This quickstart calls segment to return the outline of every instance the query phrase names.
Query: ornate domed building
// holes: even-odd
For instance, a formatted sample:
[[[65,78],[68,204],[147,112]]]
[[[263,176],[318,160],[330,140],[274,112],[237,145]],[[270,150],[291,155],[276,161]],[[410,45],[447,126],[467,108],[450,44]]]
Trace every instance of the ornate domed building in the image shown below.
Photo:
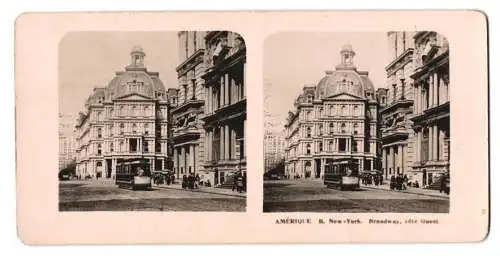
[[[358,71],[353,61],[355,53],[351,45],[347,44],[340,50],[341,63],[332,71],[326,71],[324,76],[316,85],[303,87],[303,92],[295,99],[294,110],[290,112],[286,123],[285,174],[291,178],[322,178],[326,165],[333,163],[338,159],[352,158],[356,162],[359,170],[373,170],[379,167],[380,160],[377,153],[378,142],[377,137],[377,119],[378,103],[375,96],[375,89],[366,71]]]
[[[115,72],[115,76],[109,83],[107,87],[96,87],[86,101],[84,105],[84,111],[79,113],[76,127],[77,135],[77,175],[83,178],[88,176],[93,177],[114,178],[117,161],[121,159],[143,157],[149,160],[153,170],[171,168],[171,162],[169,158],[167,142],[168,134],[168,114],[170,101],[175,100],[168,97],[168,93],[159,78],[159,73],[148,71],[143,61],[146,55],[141,46],[134,46],[130,54],[131,58],[130,64],[126,66],[124,71]]]

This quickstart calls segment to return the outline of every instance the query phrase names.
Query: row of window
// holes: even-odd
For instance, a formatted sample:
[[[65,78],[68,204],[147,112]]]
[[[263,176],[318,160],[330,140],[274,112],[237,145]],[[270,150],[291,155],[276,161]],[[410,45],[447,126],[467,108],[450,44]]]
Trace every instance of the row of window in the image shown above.
[[[316,109],[316,117],[335,116],[361,116],[363,115],[362,110],[361,112],[362,107],[356,105],[352,106],[352,111],[349,106],[343,105],[326,105],[325,107],[321,107]],[[312,110],[304,110],[303,115],[303,120],[309,121],[313,119]],[[326,112],[325,110],[326,107]]]
[[[129,124],[127,127],[129,129],[125,129],[125,123],[121,123],[119,124],[118,135],[122,135],[127,131],[133,134],[137,134],[141,132],[145,135],[148,135],[152,133],[152,129],[156,129],[156,136],[162,136],[162,126],[158,125],[155,128],[152,124],[146,123],[142,124],[142,129],[139,129],[139,125],[136,123]],[[107,131],[108,136],[112,137],[115,133],[116,132],[114,126],[115,125],[109,125]],[[96,132],[97,134],[97,138],[103,138],[103,129],[102,127],[98,127]],[[165,130],[167,125],[163,125],[163,130]]]
[[[346,123],[340,123],[340,125],[332,122],[330,124],[329,122],[329,127],[328,132],[330,135],[336,133],[334,132],[345,134],[343,133],[347,133],[348,129]],[[357,122],[352,125],[352,131],[354,135],[360,134],[361,132],[360,126]],[[310,138],[312,137],[312,127],[308,126],[305,131],[305,137]],[[323,124],[320,124],[317,129],[316,134],[320,136],[324,135],[324,133]]]

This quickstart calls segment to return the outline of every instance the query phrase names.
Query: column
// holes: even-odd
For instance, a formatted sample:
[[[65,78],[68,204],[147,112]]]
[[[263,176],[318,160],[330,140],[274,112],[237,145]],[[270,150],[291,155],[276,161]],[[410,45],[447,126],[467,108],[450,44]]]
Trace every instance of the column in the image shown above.
[[[219,149],[220,158],[218,159],[224,159],[225,154],[224,151],[224,147],[225,131],[225,126],[221,126],[220,129],[220,151]]]
[[[433,74],[434,90],[434,94],[433,99],[434,97],[434,104],[432,105],[436,106],[439,105],[439,89],[438,76],[437,71]]]
[[[386,162],[387,158],[387,155],[386,148],[382,148],[382,168],[384,171],[385,172],[386,172],[387,166]]]
[[[400,162],[399,165],[401,173],[404,173],[404,145],[400,144],[402,145],[399,145],[398,153],[399,161]]]
[[[224,84],[225,88],[225,93],[226,105],[232,104],[232,102],[230,96],[229,77],[229,73],[226,73],[225,76],[225,80]]]
[[[161,162],[161,170],[164,170],[165,168],[165,159],[162,159]]]
[[[236,131],[233,129],[231,129],[231,159],[237,159],[235,158],[236,154],[236,143],[237,145],[236,136]]]
[[[224,159],[229,159],[229,142],[230,144],[229,137],[229,126],[227,125],[225,125],[224,134]]]
[[[153,158],[148,159],[150,160],[151,168],[151,172],[156,170],[155,167],[155,159]]]
[[[184,146],[180,146],[181,148],[181,153],[179,157],[179,170],[183,169],[181,174],[185,174],[186,170],[185,154],[186,156],[185,148]]]
[[[321,161],[320,170],[320,174],[322,178],[324,175],[325,169],[326,159],[322,158]]]
[[[420,101],[419,87],[418,83],[416,83],[414,89],[414,113],[420,113],[420,104],[419,99]]]
[[[204,109],[205,113],[209,113],[208,104],[208,95],[209,95],[208,91],[208,87],[204,87],[205,102]]]
[[[420,162],[421,160],[421,132],[419,131],[417,131],[415,145],[415,158],[416,162]]]
[[[428,79],[429,85],[429,91],[428,89],[429,97],[429,103],[428,101],[429,108],[433,106],[434,106],[434,78],[433,74],[430,74],[429,77],[429,81]]]
[[[433,134],[433,130],[432,126],[427,128],[428,130],[428,160],[433,160],[433,141],[434,137]]]
[[[208,160],[210,161],[214,160],[213,157],[213,130],[210,129],[209,131],[208,140]]]
[[[191,144],[189,146],[189,166],[190,166],[192,171],[194,172],[194,146],[195,145]]]
[[[220,78],[220,94],[221,102],[221,106],[225,106],[226,105],[225,90],[225,86],[224,81],[225,83],[225,77],[221,75]]]
[[[390,165],[388,167],[392,170],[390,174],[394,174],[395,165],[394,148],[393,146],[390,146],[389,151]]]
[[[437,161],[438,159],[439,161],[439,133],[438,126],[436,123],[433,127],[433,160]]]
[[[114,179],[116,175],[116,166],[117,160],[118,159],[114,158],[112,160],[112,171],[111,175],[112,179]]]

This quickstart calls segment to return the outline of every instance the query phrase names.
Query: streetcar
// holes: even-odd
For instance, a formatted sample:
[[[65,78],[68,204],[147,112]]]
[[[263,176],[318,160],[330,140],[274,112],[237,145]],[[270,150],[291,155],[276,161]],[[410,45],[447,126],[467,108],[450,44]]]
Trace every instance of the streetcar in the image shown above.
[[[324,184],[329,188],[339,188],[342,190],[349,189],[354,190],[358,190],[360,187],[359,183],[360,181],[359,176],[358,165],[358,161],[350,158],[343,159],[336,159],[333,161],[326,163],[325,168],[324,180]]]
[[[118,187],[122,188],[126,188],[134,190],[139,189],[143,189],[147,190],[151,189],[151,174],[149,161],[145,159],[126,159],[117,163],[116,170],[116,178],[115,183]]]

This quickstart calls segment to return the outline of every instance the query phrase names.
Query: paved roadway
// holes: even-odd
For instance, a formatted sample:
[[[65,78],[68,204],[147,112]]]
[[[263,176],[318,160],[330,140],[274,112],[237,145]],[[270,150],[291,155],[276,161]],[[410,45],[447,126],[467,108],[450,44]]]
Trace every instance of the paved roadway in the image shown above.
[[[358,191],[343,191],[326,188],[320,181],[308,180],[294,181],[285,180],[281,181],[264,181],[264,201],[263,208],[264,212],[383,212],[406,213],[445,213],[449,212],[449,200],[444,198],[412,194],[393,191],[387,191],[367,188],[363,188]]]
[[[246,202],[245,198],[223,195],[204,193],[186,190],[165,189],[155,188],[149,191],[136,190],[136,191],[121,189],[110,183],[101,183],[94,181],[65,181],[60,183],[59,188],[59,207],[60,211],[127,211],[131,210],[150,211],[245,211],[246,206]]]

